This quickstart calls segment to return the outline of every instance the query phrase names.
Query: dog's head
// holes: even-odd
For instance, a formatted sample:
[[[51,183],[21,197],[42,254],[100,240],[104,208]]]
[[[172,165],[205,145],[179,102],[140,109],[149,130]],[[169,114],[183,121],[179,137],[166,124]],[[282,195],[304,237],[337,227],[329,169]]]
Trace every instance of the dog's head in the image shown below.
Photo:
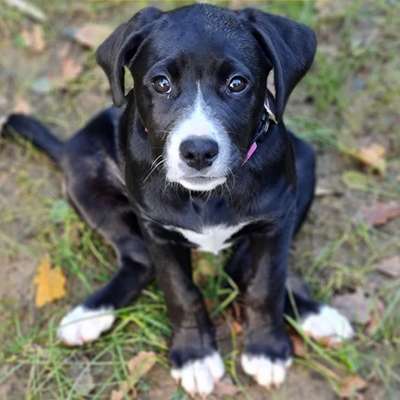
[[[314,56],[316,44],[314,33],[307,27],[285,18],[265,13],[255,9],[232,11],[209,5],[199,4],[164,13],[154,8],[145,8],[116,30],[98,49],[97,58],[109,79],[115,105],[120,106],[126,101],[124,90],[124,68],[131,70],[134,81],[134,96],[139,117],[147,134],[154,160],[161,155],[165,160],[166,180],[179,183],[189,190],[208,191],[225,182],[229,174],[241,165],[252,142],[262,114],[266,91],[267,75],[273,70],[275,86],[274,108],[277,119],[281,120],[289,94],[311,65]]]

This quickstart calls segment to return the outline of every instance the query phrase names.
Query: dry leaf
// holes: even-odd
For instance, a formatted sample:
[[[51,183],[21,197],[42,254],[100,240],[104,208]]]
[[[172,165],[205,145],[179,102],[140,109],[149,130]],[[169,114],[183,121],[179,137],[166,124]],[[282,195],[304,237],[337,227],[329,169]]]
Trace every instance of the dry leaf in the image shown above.
[[[400,217],[400,203],[393,201],[387,203],[379,202],[376,203],[371,206],[362,208],[361,213],[363,220],[368,224],[372,226],[377,226],[382,225],[393,219]]]
[[[62,298],[64,297],[66,293],[65,289],[66,279],[60,267],[51,268],[50,258],[47,254],[40,262],[37,269],[37,273],[34,279],[34,282],[36,286],[36,296],[35,303],[37,307],[41,307],[46,304]]]
[[[62,59],[61,68],[61,75],[59,79],[57,79],[58,84],[62,86],[68,82],[76,78],[80,74],[82,70],[82,66],[74,59],[72,58],[66,57]]]
[[[231,329],[233,332],[233,333],[237,335],[242,333],[243,331],[242,325],[237,321],[235,320],[234,319],[231,323]]]
[[[128,383],[129,387],[132,388],[137,384],[140,379],[148,373],[155,364],[157,360],[155,352],[147,352],[141,351],[136,356],[129,360],[127,364],[129,372]]]
[[[124,398],[126,394],[124,391],[120,390],[113,390],[111,393],[110,400],[124,400]]]
[[[371,298],[370,300],[360,288],[355,292],[350,294],[340,295],[335,296],[332,301],[332,305],[344,314],[350,321],[355,322],[361,324],[366,324],[370,319],[372,309],[372,305]]]
[[[293,351],[296,356],[304,358],[307,353],[306,347],[304,342],[298,335],[294,334],[290,336],[293,346]]]
[[[339,393],[341,398],[353,398],[357,393],[358,392],[364,390],[367,386],[367,382],[359,376],[357,375],[352,375],[347,377],[341,382],[340,389]]]
[[[13,112],[17,113],[30,114],[32,111],[31,107],[27,100],[22,98],[18,97],[15,101]]]
[[[112,30],[110,26],[98,24],[89,23],[79,28],[72,28],[67,31],[67,34],[71,37],[77,42],[86,47],[91,48],[96,48],[111,34]]]
[[[228,377],[226,376],[220,381],[216,383],[215,391],[214,394],[218,397],[224,398],[226,396],[233,397],[237,395],[239,391],[239,388],[233,384],[232,380]]]
[[[400,277],[400,256],[394,256],[392,257],[386,258],[381,261],[376,267],[377,270],[388,276],[396,278]]]
[[[382,174],[385,172],[386,166],[386,161],[384,157],[386,152],[385,148],[379,144],[374,143],[372,144],[353,151],[351,153],[356,159],[365,165],[369,167]]]
[[[40,25],[36,24],[31,27],[31,29],[25,29],[21,32],[21,36],[23,39],[26,46],[33,51],[33,52],[38,53],[42,52],[45,48],[45,44],[43,28]]]

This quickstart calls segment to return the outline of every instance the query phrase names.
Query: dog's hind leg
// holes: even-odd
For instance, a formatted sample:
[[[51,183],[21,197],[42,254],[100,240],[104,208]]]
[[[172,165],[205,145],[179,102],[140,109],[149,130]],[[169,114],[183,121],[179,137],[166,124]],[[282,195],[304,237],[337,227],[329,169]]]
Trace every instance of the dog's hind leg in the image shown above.
[[[305,334],[318,340],[327,340],[338,342],[351,338],[354,332],[348,320],[335,309],[325,304],[319,303],[313,299],[306,284],[297,276],[289,274],[286,285],[285,303],[284,310],[285,315],[297,321],[299,327],[303,330]],[[244,240],[236,245],[232,255],[225,267],[226,272],[240,288],[245,288],[249,279],[251,278],[251,259],[248,240]]]
[[[68,195],[79,212],[93,228],[98,230],[112,245],[116,251],[119,269],[109,283],[90,296],[82,303],[64,317],[58,329],[58,336],[65,343],[69,345],[80,345],[98,338],[102,332],[110,329],[115,319],[115,310],[125,306],[137,298],[141,291],[154,277],[154,271],[149,259],[136,217],[130,205],[122,184],[115,175],[117,171],[113,165],[113,161],[106,156],[100,160],[93,158],[76,160],[74,165],[70,165],[67,171],[67,185]]]

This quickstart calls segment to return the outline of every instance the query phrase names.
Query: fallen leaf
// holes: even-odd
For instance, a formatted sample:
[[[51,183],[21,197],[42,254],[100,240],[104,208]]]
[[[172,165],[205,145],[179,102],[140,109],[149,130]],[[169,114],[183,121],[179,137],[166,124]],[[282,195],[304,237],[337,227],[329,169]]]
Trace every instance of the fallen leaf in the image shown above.
[[[219,397],[229,396],[232,397],[238,394],[239,390],[237,386],[233,384],[232,380],[228,377],[226,376],[220,381],[216,383],[215,391],[214,394]]]
[[[378,202],[368,207],[361,208],[362,219],[368,224],[372,226],[377,226],[382,225],[393,219],[400,217],[400,203],[393,201],[385,203]]]
[[[237,321],[235,320],[234,319],[231,323],[231,330],[237,335],[242,333],[243,331],[242,325]]]
[[[367,386],[367,382],[359,376],[357,375],[351,375],[345,378],[344,378],[340,385],[339,393],[341,398],[354,398],[354,396],[358,394],[356,393],[365,390]]]
[[[296,356],[303,358],[307,353],[306,347],[304,342],[298,335],[294,334],[293,333],[290,337],[292,342],[293,347],[293,351]]]
[[[382,260],[377,264],[376,269],[377,270],[382,273],[391,277],[398,278],[400,277],[400,256],[392,256],[394,257],[389,257]]]
[[[365,294],[360,288],[355,292],[350,294],[338,295],[334,297],[332,301],[332,305],[345,315],[350,321],[361,324],[366,324],[370,319],[372,308],[372,301]]]
[[[129,388],[133,388],[137,384],[140,379],[148,373],[155,364],[157,360],[155,352],[147,352],[141,351],[134,357],[128,361],[127,366],[129,371],[129,375],[127,381]]]
[[[77,28],[68,28],[65,33],[74,40],[85,47],[92,48],[97,48],[111,33],[113,29],[107,25],[89,23]]]
[[[111,393],[110,400],[124,400],[126,393],[124,391],[120,390],[113,390]]]
[[[65,287],[66,279],[60,267],[51,268],[50,256],[46,255],[40,262],[37,269],[37,273],[34,279],[34,282],[36,286],[36,296],[35,303],[37,307],[41,307],[46,304],[62,298],[65,296],[66,292]]]
[[[82,66],[74,59],[72,58],[66,57],[62,59],[61,66],[61,75],[57,80],[58,85],[56,86],[63,86],[70,81],[74,79],[80,74],[82,70]]]
[[[22,98],[18,97],[15,101],[13,112],[18,113],[28,114],[32,112],[31,106],[30,105],[27,100]]]
[[[21,36],[24,41],[25,46],[34,52],[38,53],[42,52],[45,48],[45,44],[43,28],[40,25],[36,24],[29,29],[25,29],[21,32]]]
[[[379,144],[374,143],[367,146],[351,151],[350,154],[359,161],[363,164],[382,174],[385,172],[386,166],[385,154],[386,152],[385,148]]]

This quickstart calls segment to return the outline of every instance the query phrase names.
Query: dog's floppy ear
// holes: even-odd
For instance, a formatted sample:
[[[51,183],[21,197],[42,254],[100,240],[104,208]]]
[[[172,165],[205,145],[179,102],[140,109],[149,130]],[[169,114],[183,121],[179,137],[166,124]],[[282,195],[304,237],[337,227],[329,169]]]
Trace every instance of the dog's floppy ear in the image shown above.
[[[252,32],[258,41],[266,55],[273,65],[275,86],[276,93],[275,98],[275,108],[277,120],[281,120],[289,95],[295,86],[305,74],[310,67],[313,61],[316,49],[316,38],[315,34],[311,29],[304,25],[293,21],[287,18],[266,13],[256,9],[248,8],[239,12],[240,16],[245,18],[250,24]]]
[[[120,106],[125,102],[124,87],[124,67],[134,58],[138,51],[140,46],[152,28],[152,23],[160,17],[162,13],[159,9],[152,7],[147,7],[136,14],[127,22],[119,26],[98,48],[96,54],[97,61],[107,75],[110,85],[112,93],[113,101],[116,106]]]

